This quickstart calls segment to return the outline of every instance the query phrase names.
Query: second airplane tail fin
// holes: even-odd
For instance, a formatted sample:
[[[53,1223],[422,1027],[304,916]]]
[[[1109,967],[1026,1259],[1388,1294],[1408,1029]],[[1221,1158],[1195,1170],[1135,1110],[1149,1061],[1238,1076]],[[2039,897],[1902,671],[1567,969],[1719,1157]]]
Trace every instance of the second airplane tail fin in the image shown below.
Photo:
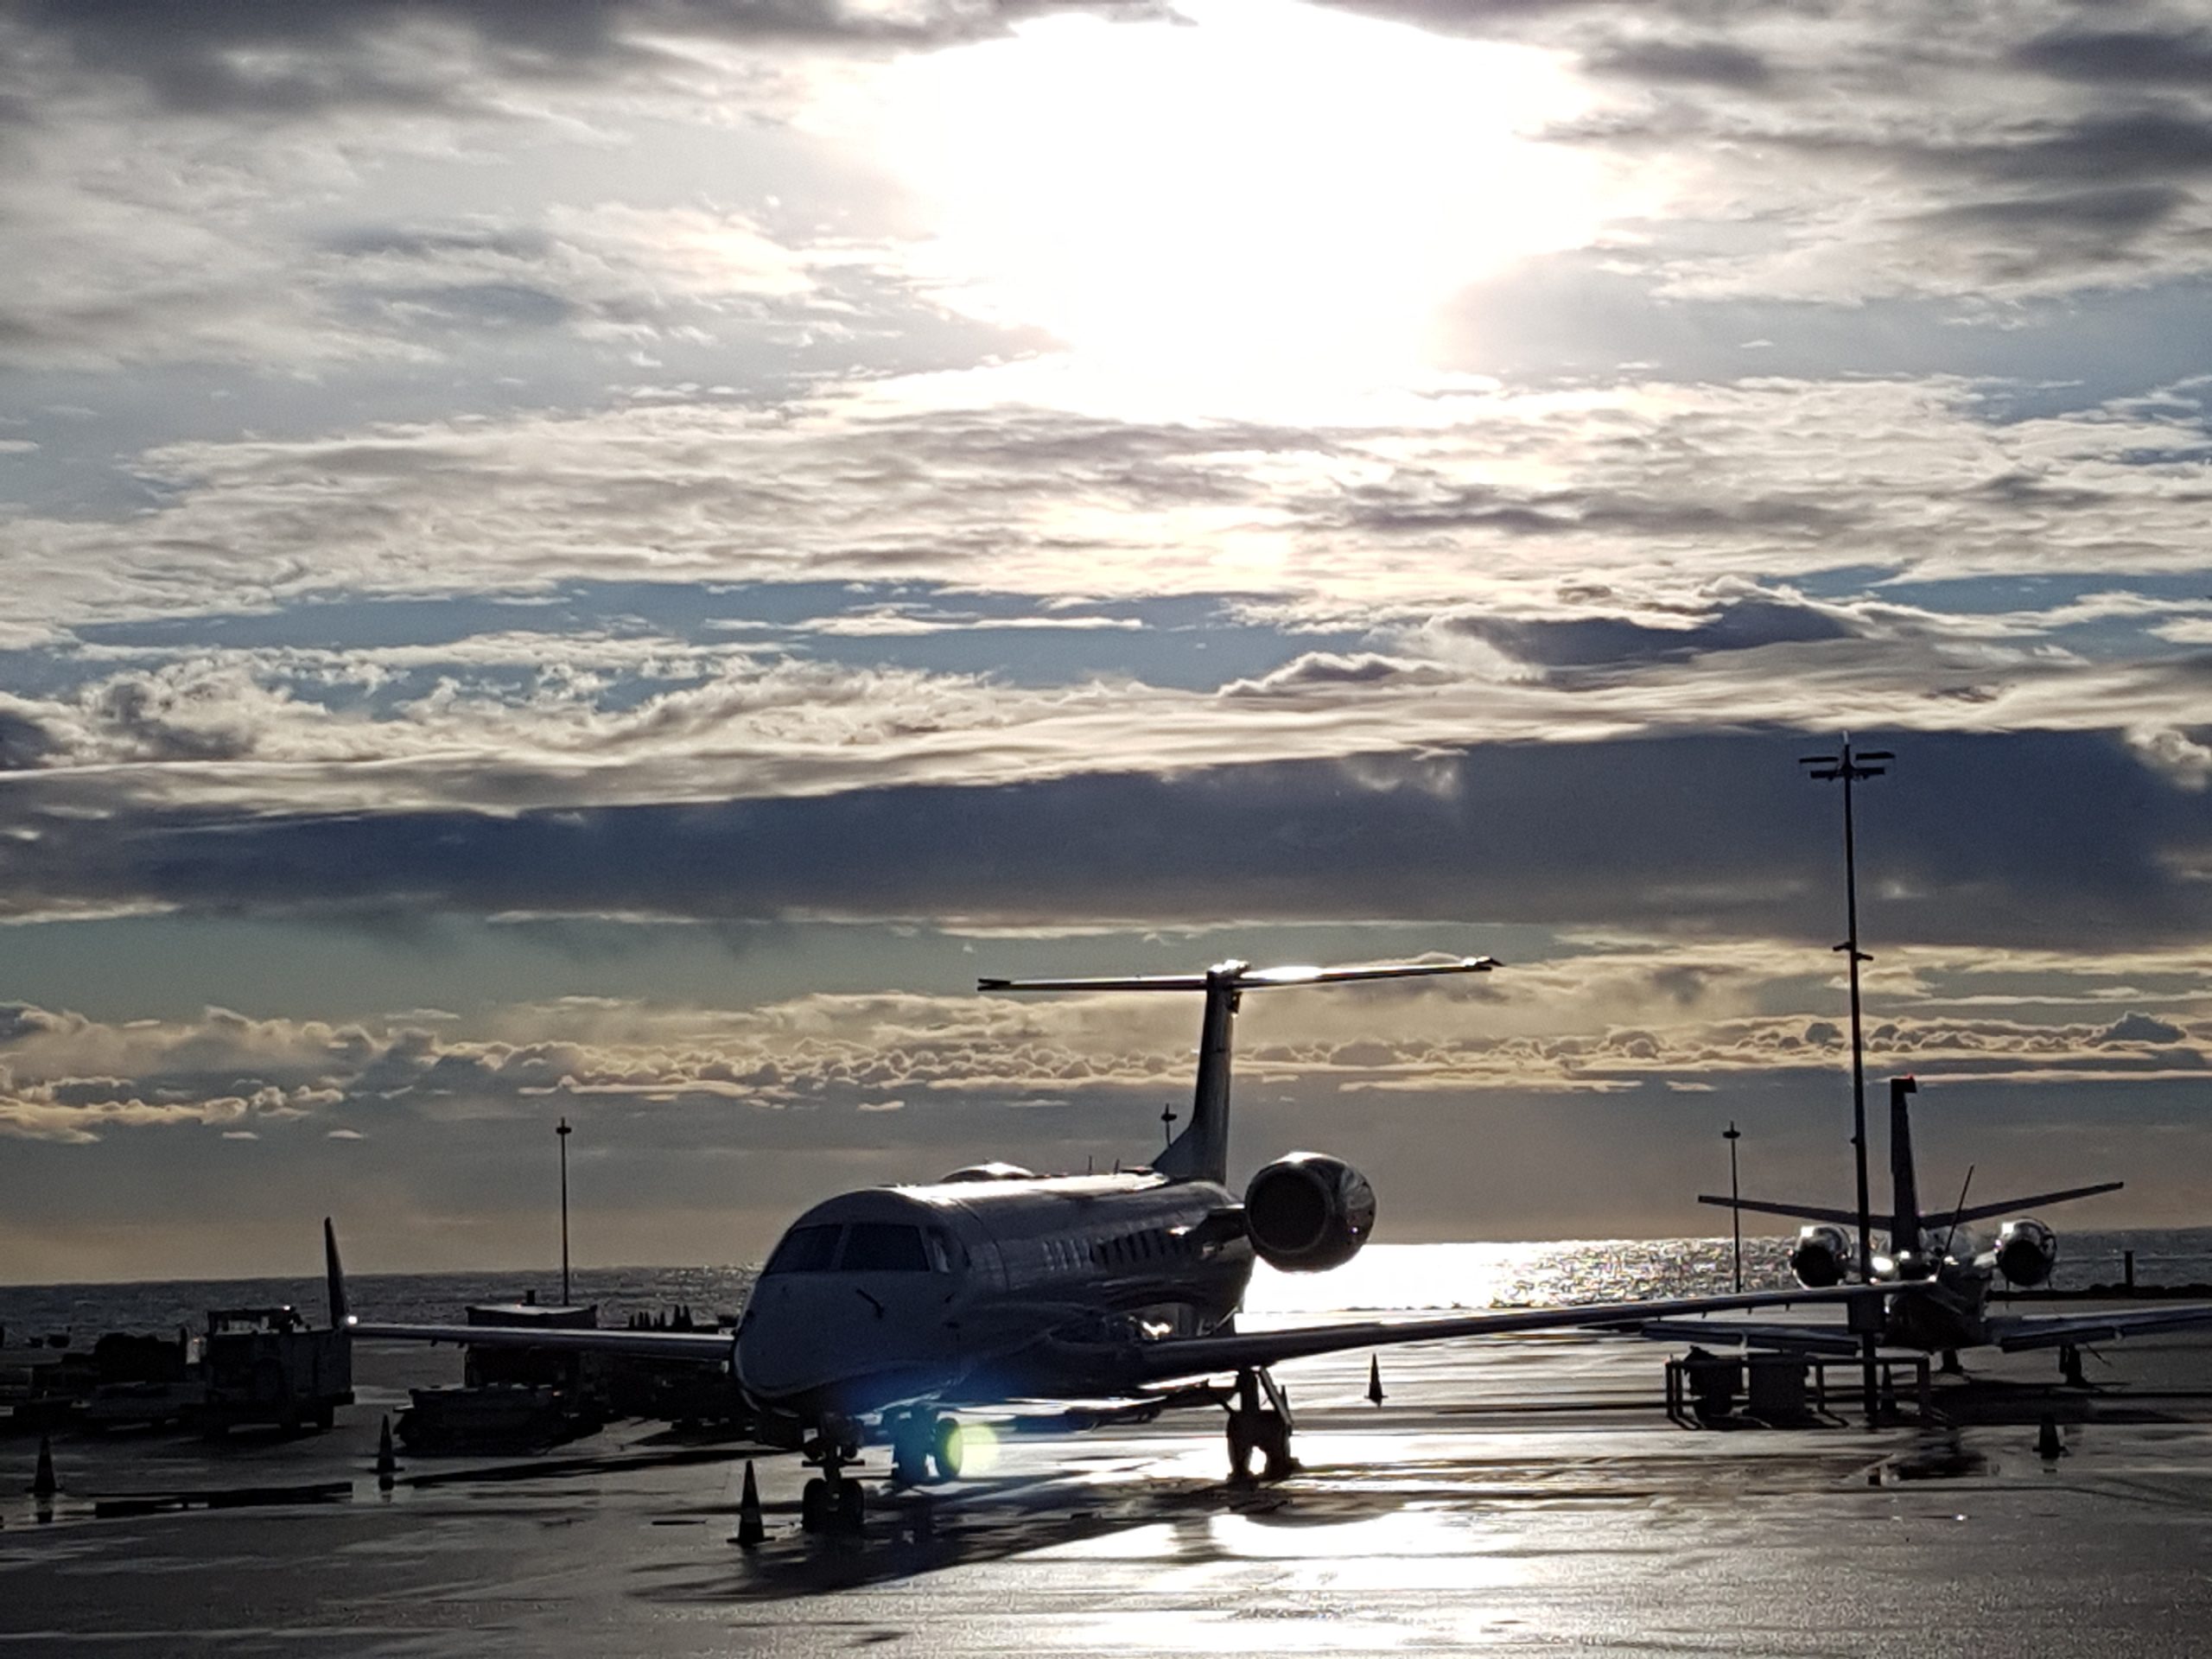
[[[327,1293],[331,1326],[334,1329],[346,1328],[353,1323],[332,1219],[327,1217],[323,1224],[326,1263]]]
[[[1893,1207],[1890,1221],[1891,1247],[1893,1255],[1916,1253],[1921,1249],[1923,1222],[1917,1202],[1916,1166],[1910,1135],[1908,1096],[1917,1090],[1916,1078],[1907,1074],[1890,1080],[1891,1109],[1890,1147],[1893,1189]]]

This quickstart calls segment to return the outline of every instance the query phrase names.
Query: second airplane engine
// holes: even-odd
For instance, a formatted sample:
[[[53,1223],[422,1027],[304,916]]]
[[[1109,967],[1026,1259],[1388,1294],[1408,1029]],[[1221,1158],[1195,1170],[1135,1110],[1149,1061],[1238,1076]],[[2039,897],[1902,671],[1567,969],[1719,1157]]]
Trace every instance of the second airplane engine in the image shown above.
[[[2031,1218],[2010,1221],[2000,1229],[1995,1249],[1996,1267],[2009,1283],[2030,1287],[2045,1282],[2056,1267],[2059,1248],[2055,1234],[2046,1225]]]
[[[1287,1272],[1314,1272],[1338,1267],[1356,1255],[1371,1234],[1377,1210],[1372,1186],[1359,1172],[1338,1158],[1298,1151],[1266,1166],[1251,1177],[1244,1198],[1246,1227],[1257,1254],[1271,1266]]]
[[[1849,1236],[1842,1228],[1829,1223],[1802,1227],[1789,1259],[1792,1272],[1802,1285],[1813,1288],[1827,1288],[1842,1282],[1850,1272],[1855,1254]]]

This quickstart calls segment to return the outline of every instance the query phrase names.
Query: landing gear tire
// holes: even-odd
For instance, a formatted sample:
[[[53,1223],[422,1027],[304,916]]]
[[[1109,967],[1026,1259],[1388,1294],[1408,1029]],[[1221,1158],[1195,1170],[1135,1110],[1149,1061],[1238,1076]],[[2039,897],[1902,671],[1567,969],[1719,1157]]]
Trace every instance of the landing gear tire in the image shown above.
[[[1236,1410],[1230,1413],[1226,1432],[1231,1482],[1248,1484],[1255,1479],[1251,1465],[1255,1452],[1261,1458],[1260,1480],[1277,1482],[1295,1472],[1299,1465],[1290,1452],[1290,1429],[1282,1414],[1271,1409]]]
[[[1251,1456],[1255,1447],[1247,1412],[1232,1411],[1227,1419],[1226,1435],[1229,1459],[1229,1478],[1232,1484],[1249,1484],[1253,1478],[1250,1469]]]
[[[937,1480],[950,1481],[959,1478],[964,1459],[964,1435],[958,1422],[950,1418],[938,1419],[932,1436],[929,1456]]]
[[[887,1426],[891,1431],[892,1481],[894,1487],[902,1488],[919,1484],[927,1478],[931,1440],[931,1421],[927,1417],[916,1415]]]
[[[1280,1413],[1270,1410],[1260,1413],[1255,1440],[1262,1458],[1262,1480],[1271,1483],[1287,1478],[1299,1466],[1290,1450],[1291,1435],[1288,1423]]]
[[[818,1477],[809,1479],[802,1490],[801,1523],[803,1532],[857,1535],[863,1530],[867,1495],[859,1481],[840,1478],[834,1480]]]

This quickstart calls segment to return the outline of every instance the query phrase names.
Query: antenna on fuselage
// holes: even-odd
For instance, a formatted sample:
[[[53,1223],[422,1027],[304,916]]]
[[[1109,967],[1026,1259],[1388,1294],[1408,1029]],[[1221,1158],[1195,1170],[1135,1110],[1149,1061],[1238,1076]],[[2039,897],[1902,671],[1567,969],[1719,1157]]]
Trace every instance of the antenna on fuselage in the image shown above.
[[[1953,1245],[1960,1222],[1959,1217],[1966,1209],[1967,1200],[1976,1166],[1969,1165],[1957,1202],[1955,1206],[1942,1255],[1947,1262],[1950,1257]]]
[[[1033,980],[979,978],[978,991],[1060,992],[1147,991],[1198,991],[1205,994],[1191,1122],[1168,1145],[1153,1166],[1159,1173],[1178,1179],[1226,1182],[1230,1070],[1234,1019],[1246,990],[1488,971],[1498,965],[1493,957],[1469,957],[1332,968],[1298,966],[1255,969],[1241,960],[1224,961],[1201,974]],[[1172,1128],[1173,1112],[1163,1112],[1163,1121]]]

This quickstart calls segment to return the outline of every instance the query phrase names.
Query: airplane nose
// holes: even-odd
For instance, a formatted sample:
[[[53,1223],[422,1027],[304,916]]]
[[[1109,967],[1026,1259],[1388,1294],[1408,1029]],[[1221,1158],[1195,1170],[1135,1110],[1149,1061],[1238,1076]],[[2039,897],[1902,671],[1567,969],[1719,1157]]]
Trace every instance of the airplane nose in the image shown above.
[[[778,1286],[755,1300],[741,1326],[736,1344],[736,1357],[741,1383],[752,1395],[768,1400],[795,1394],[821,1381],[826,1374],[824,1362],[830,1356],[830,1323],[810,1306],[810,1299],[795,1296],[788,1287]]]

